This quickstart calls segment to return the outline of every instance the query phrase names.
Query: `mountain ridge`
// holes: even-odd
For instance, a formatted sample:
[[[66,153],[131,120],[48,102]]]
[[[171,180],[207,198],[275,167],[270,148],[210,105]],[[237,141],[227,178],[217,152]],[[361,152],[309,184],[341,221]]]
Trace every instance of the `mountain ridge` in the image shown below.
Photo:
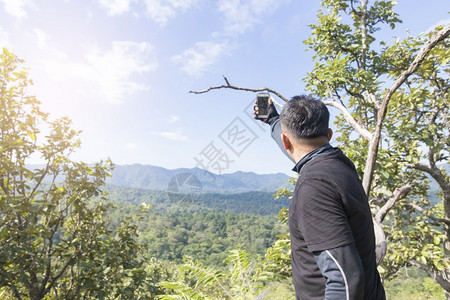
[[[167,169],[163,167],[139,164],[129,164],[127,165],[116,165],[112,173],[112,177],[107,179],[107,183],[121,186],[154,190],[167,190],[172,180],[183,174],[189,174],[197,179],[199,183],[199,187],[205,192],[222,193],[238,193],[252,191],[256,191],[273,192],[281,188],[289,187],[288,181],[289,176],[283,173],[259,174],[253,172],[235,171],[237,172],[218,175],[203,169],[197,168],[187,168]]]

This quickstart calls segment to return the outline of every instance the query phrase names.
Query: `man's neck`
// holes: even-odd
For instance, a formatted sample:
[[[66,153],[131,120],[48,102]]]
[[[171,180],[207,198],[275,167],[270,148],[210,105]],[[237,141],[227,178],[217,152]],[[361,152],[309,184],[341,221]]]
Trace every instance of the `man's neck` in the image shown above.
[[[319,147],[312,148],[310,147],[297,147],[293,153],[292,152],[292,156],[295,162],[297,163],[304,157],[309,153],[313,151]]]
[[[294,150],[291,154],[292,157],[297,164],[303,157],[304,157],[309,153],[320,147],[329,143],[329,140],[326,138],[324,138],[319,140],[315,140],[313,144],[311,141],[302,141],[299,143],[295,144],[294,149]]]

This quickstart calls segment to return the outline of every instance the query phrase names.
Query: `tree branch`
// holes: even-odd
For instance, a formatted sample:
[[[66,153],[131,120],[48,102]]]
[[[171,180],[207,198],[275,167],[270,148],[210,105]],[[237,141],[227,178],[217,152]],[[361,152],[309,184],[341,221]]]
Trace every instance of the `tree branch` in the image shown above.
[[[52,230],[51,228],[51,233],[49,239],[48,237],[49,243],[46,252],[46,264],[45,273],[44,277],[42,281],[42,286],[44,290],[51,275],[52,255],[53,243],[53,239],[56,232],[59,226],[54,226]]]
[[[52,277],[48,284],[47,288],[45,289],[45,293],[48,293],[57,281],[64,273],[69,266],[75,261],[76,257],[77,256],[72,256],[66,263],[62,268],[58,274],[54,277]]]
[[[7,283],[6,286],[10,287],[12,290],[15,297],[19,300],[23,299],[22,298],[21,295],[16,287],[13,283]]]
[[[430,215],[431,216],[426,216],[435,222],[439,223],[443,223],[449,226],[450,226],[450,220],[441,218],[437,218]],[[413,203],[412,203],[405,204],[409,206],[410,206],[418,211],[422,213],[424,213],[425,210],[421,207],[420,206]]]
[[[443,271],[439,272],[431,268],[430,268],[426,265],[421,263],[414,260],[408,260],[408,263],[419,268],[420,269],[426,272],[443,288],[448,292],[450,291],[450,273],[448,269],[444,269]]]
[[[366,69],[366,65],[367,45],[367,26],[366,22],[367,10],[367,2],[363,0],[361,0],[361,11],[362,9],[360,22],[361,32],[361,41],[362,45],[361,62],[361,67],[364,71]]]
[[[400,188],[395,189],[394,193],[393,194],[389,199],[380,209],[377,213],[374,218],[380,223],[382,223],[385,217],[390,210],[395,204],[398,201],[402,199],[407,196],[412,187],[408,184]]]
[[[343,113],[344,117],[349,124],[364,138],[368,140],[372,140],[372,133],[371,133],[365,128],[358,123],[343,105],[337,102],[333,101],[323,101],[326,105],[334,107],[338,109]]]
[[[357,11],[355,10],[357,9],[355,9],[353,4],[354,0],[352,0],[350,1],[351,5],[351,11],[356,14],[356,15],[361,16],[361,13]]]
[[[450,35],[450,25],[447,25],[444,29],[434,34],[424,45],[418,53],[410,66],[407,70],[403,71],[388,91],[383,99],[379,113],[379,121],[383,120],[386,114],[388,104],[394,92],[406,81],[408,77],[416,71],[426,56],[438,43],[446,38]]]
[[[365,128],[358,123],[349,112],[345,106],[341,103],[336,102],[331,88],[328,83],[322,80],[315,75],[313,73],[311,76],[313,77],[321,83],[327,88],[331,101],[323,101],[326,105],[334,107],[338,109],[343,113],[344,117],[349,124],[364,138],[368,140],[372,139],[372,134]]]
[[[377,158],[378,150],[381,137],[381,129],[387,112],[387,108],[392,96],[397,89],[406,81],[408,77],[416,71],[427,55],[438,43],[448,37],[450,33],[450,25],[446,25],[448,26],[436,33],[426,42],[416,56],[413,62],[407,70],[403,71],[394,83],[388,90],[384,97],[377,115],[377,121],[373,138],[370,142],[368,155],[364,172],[363,185],[366,194],[369,195],[375,169],[375,165]]]
[[[269,92],[276,95],[278,97],[286,102],[290,101],[289,100],[278,92],[272,89],[265,87],[257,89],[251,88],[241,87],[228,84],[230,83],[224,75],[224,79],[227,85],[213,86],[201,91],[189,91],[189,93],[197,94],[201,94],[206,93],[212,90],[221,89],[230,89],[246,91],[255,92]]]
[[[50,162],[51,164],[50,158],[47,162],[45,169],[43,172],[42,176],[39,179],[35,185],[35,186],[31,192],[30,193],[28,197],[28,199],[31,199],[36,191],[40,186],[43,180],[48,173],[48,172],[50,168]]]
[[[380,107],[380,103],[378,102],[377,101],[376,97],[373,93],[369,93],[368,91],[367,96],[367,100],[374,105],[375,109],[377,109],[377,111]]]
[[[422,163],[417,163],[412,166],[414,169],[422,171],[428,173],[439,185],[443,190],[448,189],[449,185],[445,177],[440,170],[436,167],[434,167],[434,168]]]
[[[314,74],[311,74],[312,78],[313,77],[326,87],[330,97],[331,101],[335,102],[335,100],[333,92],[330,86],[327,82],[322,80]],[[341,104],[345,107],[345,105],[344,105],[341,100]]]

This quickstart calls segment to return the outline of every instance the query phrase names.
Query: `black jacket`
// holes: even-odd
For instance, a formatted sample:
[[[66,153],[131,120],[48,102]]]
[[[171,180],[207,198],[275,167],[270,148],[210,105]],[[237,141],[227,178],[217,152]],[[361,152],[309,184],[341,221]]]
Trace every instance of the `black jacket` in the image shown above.
[[[293,279],[297,299],[385,299],[385,293],[376,267],[375,240],[372,218],[368,201],[353,164],[343,153],[340,149],[334,148],[327,144],[311,152],[295,165],[294,171],[299,172],[299,176],[289,210],[289,224],[291,239]],[[284,151],[280,137],[281,129],[277,120],[271,124],[273,137]]]

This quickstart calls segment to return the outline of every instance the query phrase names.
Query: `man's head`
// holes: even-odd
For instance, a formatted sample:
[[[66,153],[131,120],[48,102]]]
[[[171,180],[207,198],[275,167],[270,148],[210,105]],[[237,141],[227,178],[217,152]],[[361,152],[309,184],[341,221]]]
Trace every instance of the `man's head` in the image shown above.
[[[310,149],[315,148],[327,143],[331,137],[332,133],[328,126],[329,118],[329,111],[322,101],[320,101],[310,96],[301,95],[299,96],[295,96],[287,103],[284,106],[280,116],[280,120],[283,133],[282,136],[283,142],[288,152],[293,152],[294,149],[290,149],[292,145],[298,145],[305,146]]]

